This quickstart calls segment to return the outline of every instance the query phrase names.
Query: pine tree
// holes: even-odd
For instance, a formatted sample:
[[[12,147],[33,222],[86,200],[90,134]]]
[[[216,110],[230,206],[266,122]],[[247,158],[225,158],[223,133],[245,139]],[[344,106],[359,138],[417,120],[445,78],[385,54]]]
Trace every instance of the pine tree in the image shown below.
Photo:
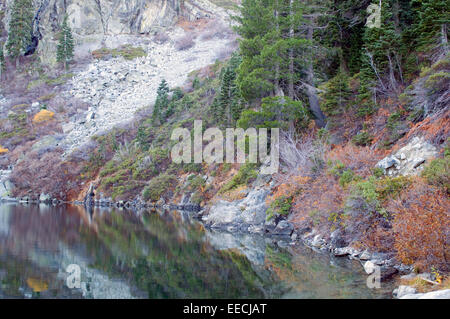
[[[59,42],[57,48],[57,61],[64,64],[64,67],[67,71],[68,67],[68,63],[73,59],[74,55],[74,42],[71,30],[68,24],[68,17],[67,14],[64,18],[59,37]]]
[[[242,63],[239,68],[237,82],[243,98],[250,103],[259,104],[263,98],[273,96],[286,96],[293,100],[298,100],[303,93],[308,96],[310,109],[315,116],[319,126],[325,126],[325,117],[320,109],[316,87],[316,73],[317,57],[323,55],[318,51],[322,49],[314,39],[314,33],[322,27],[319,20],[327,14],[325,5],[328,1],[311,0],[307,1],[287,0],[243,0],[241,7],[240,17],[236,18],[239,24],[236,29],[242,39],[240,48],[242,57]]]
[[[1,81],[3,79],[3,75],[6,71],[6,63],[3,48],[3,43],[0,43],[0,79]]]
[[[403,81],[403,63],[406,56],[406,46],[403,37],[403,30],[404,26],[400,23],[400,4],[398,0],[386,0],[382,2],[381,19],[381,28],[366,28],[363,38],[364,44],[362,51],[362,64],[360,76],[360,81],[361,85],[359,91],[360,115],[365,115],[373,112],[378,100],[378,95],[387,96],[392,93],[396,93]]]
[[[220,92],[211,107],[214,118],[219,122],[224,123],[224,119],[228,126],[232,126],[239,118],[243,109],[243,103],[236,81],[236,71],[242,60],[238,54],[233,54],[233,55],[226,67],[223,68],[220,78],[221,82]]]
[[[158,123],[156,122],[162,123],[165,119],[166,112],[169,105],[169,97],[168,99],[170,89],[169,88],[167,81],[163,79],[160,84],[157,91],[157,98],[154,107],[152,118],[153,123]]]
[[[435,43],[437,38],[439,38],[438,42],[444,51],[448,53],[448,33],[449,31],[448,26],[450,23],[449,5],[449,0],[413,0],[412,2],[415,7],[418,14],[418,21],[416,25],[416,32],[418,36],[418,41],[420,45],[425,46]]]
[[[321,95],[323,102],[321,106],[325,113],[330,116],[336,116],[341,114],[346,106],[351,94],[351,91],[349,85],[349,78],[345,71],[341,70],[337,75],[326,83],[323,87],[323,92]]]
[[[16,67],[19,67],[19,58],[22,52],[26,50],[27,46],[30,44],[32,36],[32,22],[34,14],[33,1],[31,0],[15,0],[12,6],[11,17],[9,23],[9,27],[8,40],[6,46],[7,52],[12,59],[16,61]]]

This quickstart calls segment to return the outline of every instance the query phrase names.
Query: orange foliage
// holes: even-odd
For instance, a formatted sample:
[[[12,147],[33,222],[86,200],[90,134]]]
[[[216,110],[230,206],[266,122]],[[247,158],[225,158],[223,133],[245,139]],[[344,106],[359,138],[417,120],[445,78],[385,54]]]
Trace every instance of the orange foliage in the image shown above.
[[[328,155],[328,159],[335,161],[340,161],[348,168],[352,169],[353,172],[364,177],[371,176],[371,169],[383,156],[383,152],[373,150],[368,147],[358,147],[351,143],[349,143],[343,146],[340,145],[333,148]]]
[[[395,246],[398,256],[402,262],[409,264],[418,264],[423,265],[429,269],[433,266],[447,271],[449,266],[448,259],[450,255],[449,247],[450,243],[450,201],[447,195],[440,190],[427,184],[422,179],[417,179],[405,193],[401,196],[399,200],[392,202],[389,208],[392,211],[396,212],[393,228],[395,236]]]
[[[292,217],[292,223],[301,223],[307,220],[311,217],[311,213],[316,212],[320,214],[314,218],[321,218],[320,222],[325,222],[331,212],[337,212],[341,209],[346,193],[335,178],[324,174],[322,174],[310,182],[294,200],[294,213]]]
[[[2,155],[7,153],[10,151],[6,148],[2,147],[2,145],[0,145],[0,155]]]
[[[52,112],[47,110],[42,110],[34,116],[33,121],[35,123],[40,123],[48,121],[52,119],[53,119],[54,115],[56,115]]]
[[[410,138],[419,134],[430,140],[440,144],[444,142],[450,134],[450,108],[443,114],[437,114],[433,116],[425,118],[427,119],[414,125],[404,139],[409,140]]]
[[[293,196],[300,191],[303,187],[305,185],[309,182],[310,178],[308,177],[299,176],[295,176],[291,178],[290,177],[289,181],[278,186],[273,193],[273,194],[266,199],[266,203],[270,206],[270,203],[280,198],[287,197],[291,197]]]

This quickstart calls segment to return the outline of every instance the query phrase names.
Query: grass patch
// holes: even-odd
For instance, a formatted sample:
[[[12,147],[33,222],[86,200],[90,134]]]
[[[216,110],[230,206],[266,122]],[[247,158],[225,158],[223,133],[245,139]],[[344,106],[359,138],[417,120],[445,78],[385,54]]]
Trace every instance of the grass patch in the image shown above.
[[[258,174],[256,168],[256,164],[247,163],[247,164],[242,165],[239,171],[231,180],[231,181],[224,185],[220,191],[220,193],[224,193],[234,189],[242,185],[247,185],[255,180]]]
[[[154,202],[158,201],[162,196],[164,194],[176,185],[178,179],[176,175],[172,175],[165,173],[156,177],[151,180],[148,186],[145,187],[143,191],[143,197],[146,201],[150,200]]]
[[[125,45],[118,48],[113,49],[107,48],[103,48],[96,50],[92,52],[93,57],[100,60],[106,60],[112,57],[114,58],[118,57],[122,57],[127,60],[133,60],[137,58],[146,56],[147,54],[145,50],[141,47],[134,47],[129,45]]]

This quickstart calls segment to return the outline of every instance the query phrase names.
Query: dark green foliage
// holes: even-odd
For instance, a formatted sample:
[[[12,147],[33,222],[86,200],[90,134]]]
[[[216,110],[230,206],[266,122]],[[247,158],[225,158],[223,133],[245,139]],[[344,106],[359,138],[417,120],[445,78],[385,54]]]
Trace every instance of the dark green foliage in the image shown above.
[[[422,173],[422,176],[425,177],[430,184],[443,188],[447,193],[450,193],[450,156],[448,155],[443,158],[433,160],[424,170]]]
[[[303,128],[307,126],[309,122],[309,114],[300,101],[294,101],[287,97],[266,97],[262,101],[261,111],[247,110],[243,112],[241,117],[237,123],[238,127],[246,129],[250,127],[261,128],[288,128],[291,123],[294,123],[296,127]]]
[[[360,80],[360,86],[358,98],[358,102],[360,106],[359,115],[363,116],[373,113],[379,95],[383,96],[391,92],[396,92],[404,81],[405,76],[404,74],[405,62],[408,53],[407,48],[410,44],[407,38],[407,33],[410,29],[410,19],[409,15],[411,10],[403,1],[394,0],[382,1],[381,20],[381,28],[365,28],[363,39],[364,45],[361,51],[362,59],[362,65],[359,78]]]
[[[6,70],[6,64],[5,57],[3,49],[3,43],[0,43],[0,80],[2,79],[2,75]]]
[[[239,24],[235,29],[242,38],[240,44],[240,53],[242,57],[242,62],[237,72],[237,82],[241,95],[249,103],[259,103],[263,99],[270,96],[282,96],[286,95],[292,100],[299,100],[296,95],[306,76],[302,70],[311,63],[312,53],[308,48],[312,48],[310,40],[306,39],[304,29],[305,21],[303,15],[304,4],[299,1],[251,0],[244,0],[240,9],[240,16],[235,18]]]
[[[12,7],[11,13],[11,17],[9,23],[9,29],[8,40],[6,46],[7,51],[10,57],[14,60],[16,60],[16,65],[18,65],[18,59],[22,52],[26,50],[28,45],[31,43],[32,29],[32,21],[34,13],[33,4],[33,0],[14,0]]]
[[[139,126],[136,138],[136,140],[139,145],[143,151],[148,151],[150,146],[150,134],[149,129],[144,125],[140,125],[142,126]]]
[[[173,175],[166,174],[162,174],[154,178],[150,181],[149,185],[144,188],[143,192],[143,196],[144,200],[158,201],[162,196],[162,195],[166,194],[168,190],[176,185],[177,181],[177,176]]]
[[[348,76],[345,72],[341,71],[336,76],[326,83],[322,88],[325,91],[321,94],[322,102],[321,107],[324,112],[329,116],[336,116],[341,115],[348,102],[351,95],[351,91],[349,85],[350,78]]]
[[[248,185],[255,180],[258,174],[256,165],[254,164],[249,163],[242,165],[238,173],[234,176],[230,182],[223,186],[221,190],[219,191],[222,193],[232,190],[242,185]]]
[[[239,118],[243,109],[243,102],[239,91],[237,87],[236,78],[236,71],[242,61],[239,55],[234,54],[228,63],[227,66],[222,69],[221,78],[220,76],[221,84],[220,91],[211,106],[211,111],[214,118],[217,122],[225,124],[229,127],[233,126]]]
[[[57,54],[57,61],[64,64],[65,69],[69,68],[68,67],[68,63],[73,59],[74,55],[74,42],[71,30],[68,24],[68,17],[67,14],[64,18],[63,23],[61,27],[61,31],[58,39]]]
[[[373,139],[373,137],[366,131],[362,131],[355,136],[354,136],[352,140],[355,145],[362,146],[366,146],[370,145]]]
[[[169,88],[168,84],[165,79],[163,79],[160,84],[158,88],[157,94],[157,98],[154,107],[152,119],[153,123],[158,123],[156,122],[162,123],[165,119],[169,104]]]
[[[275,214],[283,215],[284,216],[289,215],[292,208],[293,201],[293,197],[283,196],[273,201],[268,208],[266,213],[267,217],[266,218],[267,220],[271,220]]]
[[[416,26],[414,31],[417,36],[417,42],[423,47],[430,45],[435,46],[437,42],[442,46],[447,46],[444,50],[448,51],[448,45],[449,44],[444,43],[446,37],[448,39],[449,32],[448,27],[450,20],[449,8],[450,4],[448,0],[412,0],[411,2],[415,9],[417,15]]]

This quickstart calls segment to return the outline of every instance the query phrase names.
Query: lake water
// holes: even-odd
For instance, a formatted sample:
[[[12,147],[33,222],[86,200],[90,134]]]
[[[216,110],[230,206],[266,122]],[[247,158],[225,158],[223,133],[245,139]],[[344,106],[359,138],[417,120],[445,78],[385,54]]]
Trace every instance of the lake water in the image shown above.
[[[335,258],[323,253],[317,253],[306,247],[295,247],[256,235],[235,235],[207,230],[199,223],[180,212],[149,212],[137,213],[120,209],[86,211],[83,207],[71,206],[49,207],[0,204],[0,298],[390,298],[393,285],[382,283],[382,289],[370,290],[366,285],[367,278],[358,262],[342,258]],[[73,286],[77,284],[77,277],[80,283],[79,288]]]

